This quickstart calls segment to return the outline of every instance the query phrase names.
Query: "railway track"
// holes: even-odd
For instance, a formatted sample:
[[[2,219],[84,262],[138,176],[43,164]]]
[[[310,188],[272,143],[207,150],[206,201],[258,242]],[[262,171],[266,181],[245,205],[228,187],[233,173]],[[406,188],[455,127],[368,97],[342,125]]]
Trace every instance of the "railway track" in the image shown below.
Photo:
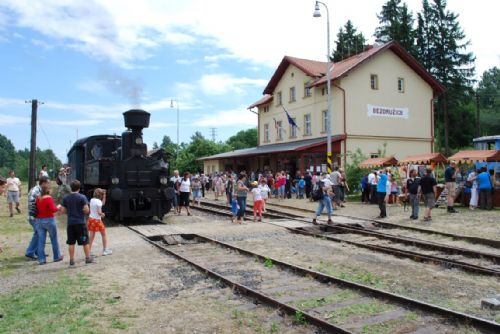
[[[275,307],[291,315],[298,322],[306,322],[317,326],[330,333],[359,333],[376,330],[382,328],[391,333],[456,333],[465,326],[469,326],[484,333],[500,333],[500,324],[473,316],[365,286],[340,279],[265,256],[200,235],[188,234],[186,235],[159,235],[151,237],[142,236],[146,240],[163,251],[197,268],[204,273],[221,281],[241,293]]]
[[[291,232],[324,239],[335,242],[341,242],[353,245],[358,247],[413,260],[419,262],[428,262],[438,264],[448,268],[454,268],[473,273],[500,277],[500,255],[486,253],[422,240],[389,234],[344,224],[322,225],[316,226],[312,225],[308,227],[286,227]],[[286,219],[301,222],[310,223],[309,219],[299,215],[284,213],[268,208],[268,212],[263,216],[273,219]],[[231,216],[226,205],[212,202],[204,201],[202,207],[196,209],[207,211],[219,215]]]
[[[387,222],[382,220],[365,218],[355,216],[340,214],[336,210],[333,216],[344,217],[349,219],[353,219],[366,222],[373,224],[377,228],[390,230],[394,229],[398,229],[410,231],[425,234],[439,236],[443,238],[450,238],[456,241],[463,241],[475,244],[487,246],[496,248],[500,248],[500,240],[491,239],[472,236],[461,235],[432,230],[413,226],[408,226]],[[266,206],[273,212],[278,212],[280,211],[272,208],[275,207],[312,214],[314,211],[298,207],[293,207],[285,204],[269,203]]]

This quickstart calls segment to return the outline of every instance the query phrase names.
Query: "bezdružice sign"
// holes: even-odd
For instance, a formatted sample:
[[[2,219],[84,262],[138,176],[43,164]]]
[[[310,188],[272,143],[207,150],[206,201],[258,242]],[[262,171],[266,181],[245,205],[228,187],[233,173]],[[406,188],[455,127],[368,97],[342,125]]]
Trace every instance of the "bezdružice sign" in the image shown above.
[[[403,108],[387,107],[381,106],[367,105],[368,109],[368,116],[371,117],[375,116],[378,117],[401,118],[408,119],[409,117],[409,109],[407,108]]]

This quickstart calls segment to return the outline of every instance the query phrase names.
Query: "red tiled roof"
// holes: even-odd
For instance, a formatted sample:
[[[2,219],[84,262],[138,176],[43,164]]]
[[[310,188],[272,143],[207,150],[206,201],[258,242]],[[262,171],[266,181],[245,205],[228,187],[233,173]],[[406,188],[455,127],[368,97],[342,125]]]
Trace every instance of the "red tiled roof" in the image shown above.
[[[368,168],[370,167],[387,166],[391,166],[395,165],[399,162],[398,161],[395,157],[391,156],[389,157],[371,158],[364,161],[360,164],[360,167]]]
[[[464,150],[459,152],[448,158],[449,161],[454,160],[460,162],[491,162],[500,161],[500,150]]]
[[[257,101],[255,102],[246,109],[251,109],[258,106],[269,103],[270,102],[273,100],[273,96],[268,94],[266,94],[266,95]]]
[[[381,45],[375,46],[365,51],[341,61],[334,63],[332,74],[332,80],[338,79],[344,77],[351,71],[372,58],[374,56],[385,50],[389,49],[399,57],[430,85],[436,93],[442,93],[445,88],[420,65],[418,61],[396,42],[392,41]],[[284,73],[290,64],[295,65],[307,75],[317,79],[311,86],[320,85],[327,82],[326,73],[326,62],[315,61],[285,56],[276,70],[263,93],[266,94],[272,94],[276,86]]]
[[[440,163],[444,163],[448,160],[440,153],[427,153],[425,154],[421,154],[408,156],[405,158],[399,161],[399,164],[411,163],[412,164],[421,164]]]

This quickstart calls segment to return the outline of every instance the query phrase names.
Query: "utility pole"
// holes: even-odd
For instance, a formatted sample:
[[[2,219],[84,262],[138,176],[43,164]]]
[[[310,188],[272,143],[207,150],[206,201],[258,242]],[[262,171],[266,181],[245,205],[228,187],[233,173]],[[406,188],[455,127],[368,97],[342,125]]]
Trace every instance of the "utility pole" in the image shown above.
[[[481,136],[480,125],[480,105],[479,96],[476,91],[475,97],[476,99],[476,137],[480,137]]]
[[[213,127],[214,128],[210,128],[211,132],[212,141],[215,142],[216,138],[216,134],[217,128]]]
[[[34,188],[36,177],[36,148],[37,120],[37,109],[39,104],[43,104],[43,102],[40,102],[36,99],[29,101],[25,101],[25,103],[31,103],[32,108],[31,119],[31,133],[30,150],[29,173],[28,185],[28,189]]]

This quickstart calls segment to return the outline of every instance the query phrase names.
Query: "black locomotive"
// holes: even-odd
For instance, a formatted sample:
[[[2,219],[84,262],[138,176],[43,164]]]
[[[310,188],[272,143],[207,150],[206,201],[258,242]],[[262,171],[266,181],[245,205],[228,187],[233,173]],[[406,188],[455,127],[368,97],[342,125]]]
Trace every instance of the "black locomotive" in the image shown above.
[[[150,114],[142,110],[134,109],[123,113],[126,130],[121,136],[109,135],[99,135],[83,138],[75,142],[68,154],[68,163],[71,168],[70,180],[78,179],[81,183],[81,190],[88,198],[92,198],[93,190],[100,187],[108,191],[107,201],[103,209],[107,216],[115,220],[120,221],[130,218],[151,218],[155,216],[161,220],[171,209],[175,192],[169,181],[168,157],[161,148],[148,153],[147,146],[143,141],[142,129],[149,127]]]

